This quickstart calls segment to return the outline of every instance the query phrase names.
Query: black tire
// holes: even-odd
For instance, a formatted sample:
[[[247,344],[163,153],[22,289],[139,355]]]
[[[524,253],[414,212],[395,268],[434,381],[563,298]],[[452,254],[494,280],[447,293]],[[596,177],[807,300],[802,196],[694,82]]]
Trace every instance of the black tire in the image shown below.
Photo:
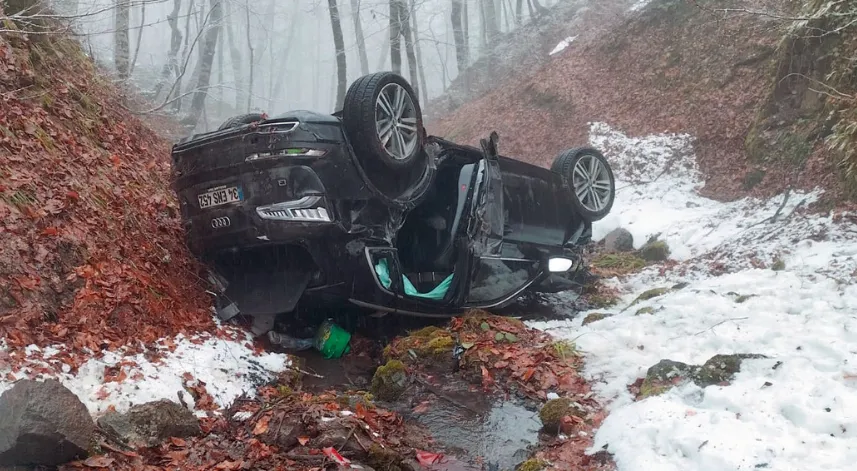
[[[347,91],[342,112],[343,125],[353,148],[367,171],[377,162],[392,170],[405,172],[413,169],[413,167],[424,163],[424,155],[425,134],[423,130],[423,120],[418,100],[412,88],[405,78],[392,72],[379,72],[362,76],[352,83]],[[416,117],[417,141],[412,152],[403,159],[396,159],[385,149],[378,134],[376,122],[376,103],[383,88],[392,83],[399,85],[407,92],[413,104]]]
[[[592,222],[597,221],[605,217],[611,211],[615,198],[615,180],[611,167],[600,151],[590,147],[583,147],[563,151],[558,155],[551,166],[551,170],[558,173],[562,176],[563,187],[571,205],[585,220]],[[597,210],[587,207],[577,194],[574,187],[573,173],[576,165],[582,158],[594,157],[601,163],[609,180],[609,201]]]
[[[223,123],[219,126],[218,131],[230,128],[248,124],[255,122],[261,121],[264,119],[264,115],[260,113],[249,113],[246,114],[235,116],[228,119]]]

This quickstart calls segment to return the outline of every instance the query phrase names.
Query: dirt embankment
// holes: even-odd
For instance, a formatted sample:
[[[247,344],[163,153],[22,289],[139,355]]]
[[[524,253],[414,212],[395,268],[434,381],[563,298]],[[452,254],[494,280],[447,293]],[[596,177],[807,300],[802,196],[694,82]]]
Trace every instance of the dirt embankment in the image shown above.
[[[13,32],[0,35],[0,265],[0,335],[12,353],[30,344],[63,343],[78,353],[86,348],[96,351],[129,343],[150,343],[163,336],[184,331],[213,329],[212,317],[205,307],[210,303],[198,282],[198,270],[182,242],[178,206],[169,188],[169,145],[126,110],[116,89],[83,53],[75,41],[54,35],[29,35]],[[3,29],[18,29],[14,22],[6,20]]]
[[[779,58],[778,49],[789,22],[753,14],[723,14],[699,7],[699,2],[684,0],[655,0],[640,12],[632,12],[623,20],[594,35],[583,35],[542,67],[515,79],[431,123],[429,131],[462,142],[475,143],[494,128],[500,133],[503,152],[547,167],[560,150],[587,143],[588,122],[603,121],[633,135],[667,132],[688,133],[696,137],[695,148],[700,167],[707,179],[703,195],[726,201],[747,195],[769,195],[790,185],[809,188],[821,183],[835,191],[838,184],[834,167],[818,153],[802,167],[783,165],[783,161],[761,161],[748,158],[746,142],[760,108],[768,98]],[[766,0],[727,0],[704,3],[711,8],[737,7],[782,12],[796,2],[770,2]],[[804,167],[813,170],[803,177]]]

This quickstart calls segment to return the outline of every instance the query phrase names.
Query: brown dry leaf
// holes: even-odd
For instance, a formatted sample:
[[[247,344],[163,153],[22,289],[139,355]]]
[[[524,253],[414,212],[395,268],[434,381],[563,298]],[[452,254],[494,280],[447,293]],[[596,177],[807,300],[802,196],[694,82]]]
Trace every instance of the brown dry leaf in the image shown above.
[[[214,469],[219,470],[223,470],[230,471],[239,469],[243,463],[240,461],[232,461],[226,460],[216,465]]]
[[[263,434],[268,431],[270,419],[271,419],[270,415],[263,415],[259,420],[254,427],[253,432],[254,435],[259,435]]]
[[[304,446],[309,442],[310,438],[311,437],[305,436],[301,436],[299,437],[298,438],[298,443],[302,446]]]
[[[95,456],[87,458],[83,463],[85,466],[90,467],[105,468],[110,466],[115,460],[112,458],[102,455],[100,456]]]
[[[178,437],[170,437],[170,442],[175,446],[179,447],[183,447],[187,446],[187,442],[183,439]]]

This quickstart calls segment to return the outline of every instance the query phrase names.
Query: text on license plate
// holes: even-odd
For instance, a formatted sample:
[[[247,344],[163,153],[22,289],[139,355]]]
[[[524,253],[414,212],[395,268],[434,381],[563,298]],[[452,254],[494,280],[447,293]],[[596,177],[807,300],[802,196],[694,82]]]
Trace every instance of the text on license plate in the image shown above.
[[[203,209],[210,207],[217,206],[243,200],[243,193],[240,187],[227,187],[225,188],[215,189],[198,195],[198,199],[200,208]]]

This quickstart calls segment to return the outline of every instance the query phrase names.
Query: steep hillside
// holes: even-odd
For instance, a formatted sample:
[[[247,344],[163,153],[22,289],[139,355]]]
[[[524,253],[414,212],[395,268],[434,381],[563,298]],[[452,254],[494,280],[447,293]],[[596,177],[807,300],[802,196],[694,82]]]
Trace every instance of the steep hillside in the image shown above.
[[[495,128],[500,133],[503,152],[547,166],[560,150],[586,143],[590,122],[604,121],[632,135],[668,132],[688,133],[695,137],[694,148],[705,179],[704,195],[729,200],[748,194],[766,195],[787,186],[810,187],[823,183],[834,190],[838,183],[831,165],[817,152],[801,163],[803,171],[776,161],[749,161],[744,144],[761,104],[767,99],[778,56],[778,44],[791,23],[762,15],[744,14],[724,15],[707,8],[789,9],[797,2],[771,2],[763,0],[725,0],[704,3],[705,9],[697,2],[681,0],[655,0],[639,11],[627,11],[625,20],[594,35],[580,37],[543,67],[506,84],[430,124],[430,131],[456,140],[473,143]]]
[[[177,205],[169,188],[169,145],[125,110],[116,90],[82,53],[77,43],[59,36],[10,32],[0,34],[0,247],[0,335],[12,353],[29,345],[64,344],[71,351],[113,349],[128,342],[136,346],[179,332],[213,329],[207,298],[198,282],[198,270],[182,242]],[[17,31],[16,23],[6,20],[2,29]]]

